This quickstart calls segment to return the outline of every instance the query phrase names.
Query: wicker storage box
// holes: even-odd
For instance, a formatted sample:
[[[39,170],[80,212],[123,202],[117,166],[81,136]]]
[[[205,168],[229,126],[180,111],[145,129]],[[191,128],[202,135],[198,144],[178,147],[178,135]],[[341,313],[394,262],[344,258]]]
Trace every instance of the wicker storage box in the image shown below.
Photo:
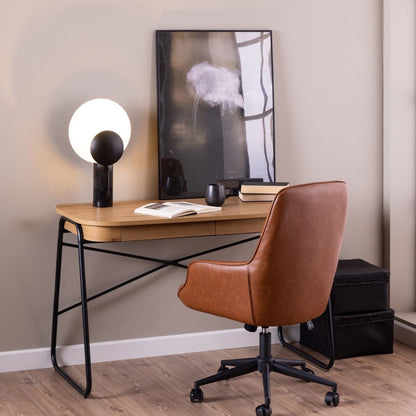
[[[333,317],[335,359],[366,355],[389,353],[393,353],[393,335],[394,313],[393,309],[389,309],[384,311],[347,315],[338,315]],[[324,314],[313,320],[314,328],[309,331],[306,324],[301,324],[300,331],[300,343],[305,346],[319,352],[329,358],[329,349],[327,319],[326,314]]]
[[[387,287],[389,280],[389,272],[360,259],[339,260],[331,295],[332,315],[368,312],[373,311],[380,311],[388,309],[387,300]]]

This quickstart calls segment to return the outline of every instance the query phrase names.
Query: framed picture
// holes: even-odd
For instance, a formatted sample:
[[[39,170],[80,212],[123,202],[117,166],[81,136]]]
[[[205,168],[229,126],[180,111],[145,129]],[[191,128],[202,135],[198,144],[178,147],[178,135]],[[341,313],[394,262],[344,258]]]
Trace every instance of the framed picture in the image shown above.
[[[267,30],[249,31],[156,31],[159,162],[159,199],[203,197],[207,184],[214,182],[236,182],[255,178],[260,181],[271,182],[275,180],[274,159],[275,155],[272,44],[272,32]]]

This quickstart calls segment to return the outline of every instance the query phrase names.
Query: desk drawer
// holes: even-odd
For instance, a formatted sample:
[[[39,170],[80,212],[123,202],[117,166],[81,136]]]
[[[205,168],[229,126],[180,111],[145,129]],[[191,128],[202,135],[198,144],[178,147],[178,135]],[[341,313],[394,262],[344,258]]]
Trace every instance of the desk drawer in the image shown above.
[[[192,223],[178,223],[154,225],[131,226],[122,228],[121,241],[150,240],[154,239],[177,238],[203,236],[210,236],[215,235],[215,222],[194,222]]]
[[[260,233],[264,227],[265,218],[253,218],[249,219],[245,219],[222,221],[217,221],[215,235],[245,234],[246,233]]]

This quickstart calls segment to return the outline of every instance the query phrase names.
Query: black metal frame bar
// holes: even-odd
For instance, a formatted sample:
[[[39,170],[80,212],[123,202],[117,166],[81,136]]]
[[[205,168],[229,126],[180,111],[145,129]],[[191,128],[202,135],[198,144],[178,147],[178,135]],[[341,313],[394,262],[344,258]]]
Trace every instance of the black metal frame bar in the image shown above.
[[[171,260],[167,260],[93,247],[86,246],[86,244],[95,243],[90,241],[84,240],[82,226],[74,221],[62,216],[59,221],[56,264],[52,325],[51,350],[51,358],[54,369],[71,385],[82,395],[86,398],[90,394],[92,386],[91,361],[87,303],[93,300],[162,269],[171,266],[187,269],[187,266],[180,263],[190,259],[258,239],[259,235],[247,238],[206,250]],[[161,264],[153,268],[89,297],[87,295],[85,265],[84,254],[85,250],[105,254],[115,255],[153,262]],[[81,306],[83,329],[84,357],[85,371],[85,387],[80,386],[75,380],[68,375],[58,363],[56,354],[58,325],[58,317],[63,314],[80,306]],[[59,310],[59,300],[60,290],[63,247],[68,247],[77,248],[78,252],[78,256],[81,300],[69,306]],[[68,243],[63,240],[64,234],[70,232],[64,229],[66,221],[72,224],[76,227],[77,244]]]
[[[335,359],[334,337],[332,313],[331,300],[329,299],[326,311],[328,331],[329,360],[327,363],[320,360],[303,350],[287,342],[284,337],[283,331],[283,327],[278,327],[278,336],[281,343],[284,347],[286,347],[293,352],[297,353],[297,354],[323,369],[328,370],[333,366]]]
[[[54,369],[81,394],[85,397],[89,396],[92,386],[90,346],[89,334],[86,285],[85,274],[84,243],[82,226],[68,219],[61,217],[59,224],[55,281],[52,326],[51,349],[51,358]],[[86,379],[85,388],[83,388],[60,367],[57,361],[56,352],[56,347],[58,324],[58,316],[65,311],[59,311],[59,301],[61,274],[62,258],[63,236],[65,232],[64,226],[66,221],[70,222],[76,226],[78,243],[78,255],[81,299],[83,328],[84,346],[85,373]]]

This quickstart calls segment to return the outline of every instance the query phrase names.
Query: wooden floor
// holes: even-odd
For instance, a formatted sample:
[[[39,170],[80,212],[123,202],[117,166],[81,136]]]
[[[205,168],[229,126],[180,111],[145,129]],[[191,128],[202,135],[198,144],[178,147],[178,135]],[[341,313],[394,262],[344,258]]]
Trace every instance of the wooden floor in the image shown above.
[[[189,392],[194,380],[216,372],[220,359],[253,356],[257,354],[254,348],[236,349],[104,363],[93,364],[93,389],[90,397],[86,400],[76,392],[57,374],[51,369],[0,374],[0,416],[35,416],[39,415],[92,416],[120,415],[149,416],[233,416],[255,415],[255,407],[263,402],[262,382],[259,374],[255,373],[232,380],[217,383],[203,387],[205,399],[203,403],[189,403]],[[277,374],[272,374],[271,381],[273,415],[286,416],[290,415],[373,416],[416,416],[416,350],[396,342],[394,354],[353,358],[336,361],[335,366],[328,372],[313,368],[317,374],[337,381],[341,400],[337,408],[327,406],[324,402],[327,387],[299,381]],[[279,345],[273,345],[273,355],[285,357],[296,357]],[[82,367],[70,368],[74,375],[81,375]]]

